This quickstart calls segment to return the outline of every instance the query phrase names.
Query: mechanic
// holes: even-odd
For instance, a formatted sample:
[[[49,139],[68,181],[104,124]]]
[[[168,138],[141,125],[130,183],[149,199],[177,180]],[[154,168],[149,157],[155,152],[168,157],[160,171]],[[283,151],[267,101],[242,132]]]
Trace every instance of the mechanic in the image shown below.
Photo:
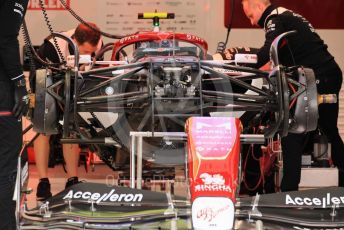
[[[19,49],[19,45],[17,37],[27,8],[28,0],[3,0],[0,4],[0,95],[0,184],[0,229],[10,230],[16,229],[15,210],[15,202],[13,200],[18,158],[22,145],[22,127],[21,116],[27,112],[28,106],[28,100],[25,79],[20,61]]]
[[[326,45],[309,22],[302,16],[284,8],[275,6],[268,0],[242,0],[243,11],[253,26],[258,26],[264,29],[265,33],[265,43],[257,52],[258,59],[257,68],[265,66],[269,61],[269,52],[271,44],[276,37],[285,32],[294,30],[298,32],[288,38],[288,42],[287,49],[282,49],[281,62],[287,66],[301,65],[314,70],[317,81],[317,89],[319,94],[337,94],[337,99],[342,83],[342,72],[333,57],[329,52]],[[281,191],[289,191],[298,190],[301,174],[301,158],[306,139],[306,134],[290,134],[282,139],[283,161],[283,176],[281,186]],[[344,145],[337,128],[338,112],[339,106],[337,102],[334,104],[321,104],[319,107],[319,115],[318,126],[327,137],[332,145],[332,152],[331,154],[334,165],[338,167],[339,173],[339,186],[344,186]],[[235,49],[225,51],[234,53]]]
[[[38,201],[42,201],[52,196],[50,183],[48,177],[48,163],[50,148],[49,142],[50,136],[42,134],[34,141],[34,147],[36,166],[40,180],[37,187],[36,196]],[[69,37],[77,44],[80,55],[86,55],[88,54],[94,56],[96,52],[100,50],[103,44],[99,30],[97,26],[93,23],[86,23],[99,31],[94,30],[83,24],[79,24],[76,29],[73,29],[62,33]],[[40,47],[38,51],[39,56],[46,61],[53,63],[60,63],[64,60],[66,60],[68,55],[73,55],[73,50],[66,40],[58,38],[55,39],[63,57],[60,57],[59,53],[55,45],[52,37],[48,37]],[[63,156],[65,161],[68,179],[65,186],[66,188],[79,182],[77,174],[77,170],[79,159],[79,146],[76,144],[62,144]]]

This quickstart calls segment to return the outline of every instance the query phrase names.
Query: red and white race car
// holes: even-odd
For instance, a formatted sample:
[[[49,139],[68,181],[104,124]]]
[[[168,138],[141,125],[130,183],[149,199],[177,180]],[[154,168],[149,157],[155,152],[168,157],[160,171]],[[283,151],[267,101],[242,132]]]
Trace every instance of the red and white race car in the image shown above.
[[[130,152],[130,131],[155,133],[160,132],[187,132],[187,166],[191,198],[191,207],[188,200],[180,202],[163,193],[84,183],[72,187],[51,198],[49,202],[32,210],[22,210],[23,221],[21,229],[32,229],[36,224],[45,228],[122,229],[151,229],[154,224],[160,228],[166,218],[170,221],[168,229],[229,229],[242,220],[249,225],[254,220],[279,221],[283,224],[307,227],[327,225],[331,227],[343,226],[341,221],[329,222],[328,217],[318,221],[304,216],[297,219],[293,214],[294,208],[317,208],[318,200],[311,198],[298,199],[296,194],[282,194],[275,199],[288,199],[286,204],[259,203],[259,198],[239,199],[236,194],[239,182],[241,130],[240,119],[232,117],[210,117],[225,111],[227,116],[239,111],[252,111],[261,116],[271,114],[263,133],[265,138],[271,138],[278,133],[283,137],[290,132],[301,133],[315,129],[317,124],[317,108],[319,101],[313,71],[302,67],[289,67],[281,65],[278,60],[278,45],[288,33],[278,36],[271,47],[272,69],[267,72],[222,61],[208,60],[207,42],[197,36],[189,34],[158,31],[159,18],[170,18],[173,14],[161,13],[140,14],[141,18],[153,18],[154,31],[140,32],[124,37],[113,44],[106,45],[98,56],[112,49],[111,61],[91,62],[88,71],[79,71],[78,61],[73,68],[65,68],[52,74],[44,70],[37,70],[35,101],[32,106],[34,129],[41,133],[52,134],[61,133],[61,143],[76,143],[88,145],[110,168],[117,169],[116,154],[125,154]],[[166,165],[185,164],[185,142],[176,142],[168,138],[156,137],[142,143],[143,159],[154,159],[155,164]],[[343,204],[332,198],[315,216],[330,213],[329,206],[335,204],[334,211]],[[58,33],[54,34],[70,42],[75,50],[75,60],[79,59],[77,48],[69,39]],[[264,81],[265,87],[257,87],[248,83],[256,79]],[[290,214],[279,210],[283,205],[293,210]],[[192,225],[187,223],[191,216]],[[265,208],[258,210],[258,205]]]

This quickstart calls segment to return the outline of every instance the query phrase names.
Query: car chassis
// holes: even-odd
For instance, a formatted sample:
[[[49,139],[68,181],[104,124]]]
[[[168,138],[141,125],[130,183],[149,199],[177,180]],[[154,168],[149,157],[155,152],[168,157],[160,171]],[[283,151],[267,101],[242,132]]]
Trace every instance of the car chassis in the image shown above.
[[[254,68],[239,66],[217,61],[207,60],[207,43],[196,36],[186,34],[166,33],[156,31],[136,34],[123,38],[113,46],[112,66],[95,68],[87,71],[79,71],[79,56],[77,46],[67,37],[58,33],[53,34],[68,41],[74,48],[75,58],[75,65],[57,73],[46,69],[37,71],[35,99],[32,103],[32,121],[35,130],[41,133],[50,134],[62,133],[61,143],[78,143],[93,146],[102,160],[115,170],[113,156],[104,154],[102,147],[107,146],[115,151],[119,149],[129,152],[128,141],[129,130],[123,123],[128,123],[130,129],[136,131],[158,132],[163,131],[183,131],[186,118],[209,116],[214,112],[252,111],[262,115],[268,113],[272,115],[263,132],[265,138],[273,138],[277,133],[283,137],[290,133],[302,133],[316,129],[318,116],[317,109],[320,101],[335,101],[332,95],[321,96],[317,94],[315,78],[313,71],[300,66],[286,67],[279,63],[279,47],[282,40],[292,32],[282,34],[272,44],[270,54],[273,68],[269,73]],[[192,214],[190,210],[190,201],[167,194],[114,186],[110,192],[106,185],[83,183],[72,187],[76,191],[82,191],[78,196],[70,190],[61,192],[42,205],[28,211],[24,204],[17,210],[22,218],[20,229],[54,228],[89,229],[140,229],[154,228],[179,229],[192,228],[189,219]],[[258,195],[254,198],[240,199],[235,203],[237,224],[251,228],[262,229],[262,220],[274,226],[278,223],[284,226],[319,227],[343,227],[341,204],[334,205],[330,202],[321,208],[317,205],[301,205],[296,209],[291,205],[285,205],[284,202],[269,203],[270,195]],[[122,64],[126,56],[123,48],[134,44],[137,55],[130,63]],[[118,115],[117,121],[108,125],[95,114],[103,112]],[[115,204],[109,200],[114,191],[123,194],[123,200]],[[246,82],[255,79],[264,79],[265,87],[256,87]],[[236,85],[255,94],[235,92],[230,85]],[[138,47],[145,42],[159,42],[157,47]],[[175,45],[182,42],[191,43],[193,47],[179,48]],[[277,200],[283,200],[288,194],[281,193],[274,195]],[[341,194],[341,188],[331,190],[335,194]],[[135,200],[135,194],[142,194],[143,199]],[[295,210],[302,214],[300,218],[292,214]],[[315,219],[328,214],[332,218]],[[58,128],[59,120],[63,120],[62,129]],[[308,192],[294,192],[295,196],[304,194]],[[330,190],[319,191],[325,196]],[[287,211],[275,211],[281,207]],[[90,113],[89,117],[85,118],[84,113]],[[309,217],[311,212],[315,217]],[[62,112],[59,117],[59,108]]]

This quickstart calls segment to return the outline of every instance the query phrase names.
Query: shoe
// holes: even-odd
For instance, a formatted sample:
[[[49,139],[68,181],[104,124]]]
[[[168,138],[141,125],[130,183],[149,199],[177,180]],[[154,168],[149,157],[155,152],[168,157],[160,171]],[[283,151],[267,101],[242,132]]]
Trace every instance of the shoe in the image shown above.
[[[51,197],[52,197],[51,188],[50,183],[48,178],[42,178],[39,183],[37,187],[36,197],[37,201],[43,201]]]
[[[68,179],[66,183],[65,188],[65,189],[75,184],[81,183],[78,179],[78,177],[71,177],[69,178]]]

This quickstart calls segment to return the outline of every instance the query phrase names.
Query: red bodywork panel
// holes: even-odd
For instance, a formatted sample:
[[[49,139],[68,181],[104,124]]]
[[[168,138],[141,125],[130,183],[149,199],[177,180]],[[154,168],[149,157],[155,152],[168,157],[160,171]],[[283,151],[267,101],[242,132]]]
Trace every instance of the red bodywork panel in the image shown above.
[[[114,44],[114,46],[111,58],[112,61],[117,61],[116,58],[117,55],[120,50],[129,45],[134,44],[138,42],[153,41],[158,41],[170,39],[176,39],[176,40],[188,42],[198,46],[202,50],[204,55],[206,54],[208,49],[208,45],[206,41],[205,40],[194,35],[181,33],[167,32],[142,32],[140,33],[126,36]]]
[[[188,171],[190,183],[191,198],[193,202],[198,197],[211,197],[213,196],[230,198],[234,203],[236,199],[236,193],[238,182],[238,178],[240,154],[240,120],[236,118],[222,117],[192,117],[187,120],[186,127],[186,131],[188,135]]]

